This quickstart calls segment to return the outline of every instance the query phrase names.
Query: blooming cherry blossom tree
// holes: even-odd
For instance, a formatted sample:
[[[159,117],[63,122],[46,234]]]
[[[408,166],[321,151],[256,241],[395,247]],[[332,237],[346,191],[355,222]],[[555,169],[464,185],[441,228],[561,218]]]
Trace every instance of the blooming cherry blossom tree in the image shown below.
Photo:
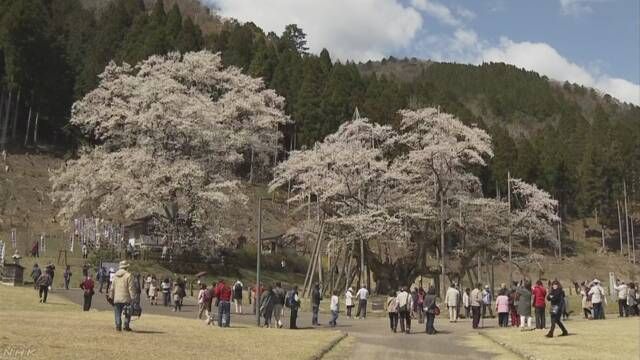
[[[54,202],[60,206],[59,216],[67,221],[81,214],[95,216],[120,222],[153,213],[160,213],[167,204],[179,209],[179,215],[189,227],[189,238],[209,239],[219,232],[222,214],[231,199],[242,202],[243,198],[238,192],[235,170],[247,148],[264,151],[279,138],[278,126],[288,121],[283,111],[284,99],[265,87],[261,80],[244,75],[236,67],[223,68],[219,54],[203,51],[185,54],[173,53],[164,56],[153,56],[135,66],[110,63],[102,74],[99,86],[73,105],[71,123],[82,131],[89,143],[80,150],[77,158],[67,161],[65,165],[51,174]]]

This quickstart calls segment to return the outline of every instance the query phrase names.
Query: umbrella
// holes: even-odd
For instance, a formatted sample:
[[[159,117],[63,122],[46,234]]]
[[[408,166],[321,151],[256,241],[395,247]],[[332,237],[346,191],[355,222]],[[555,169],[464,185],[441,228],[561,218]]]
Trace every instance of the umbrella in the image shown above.
[[[203,272],[200,272],[196,274],[195,275],[196,278],[202,277],[208,274],[207,273],[206,271],[205,271],[201,271]]]

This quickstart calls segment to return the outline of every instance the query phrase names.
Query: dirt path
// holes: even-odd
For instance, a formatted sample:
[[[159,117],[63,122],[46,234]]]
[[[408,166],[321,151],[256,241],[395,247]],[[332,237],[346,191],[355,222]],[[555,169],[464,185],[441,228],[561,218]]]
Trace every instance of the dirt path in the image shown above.
[[[364,320],[347,319],[343,316],[338,319],[338,329],[347,333],[356,340],[351,353],[344,356],[354,356],[358,359],[392,359],[397,358],[405,360],[430,358],[431,359],[490,359],[492,354],[482,353],[463,344],[464,339],[472,330],[469,322],[464,320],[454,324],[438,319],[435,326],[440,333],[434,336],[427,336],[424,331],[424,324],[414,322],[412,333],[408,335],[390,332],[387,318],[372,316]],[[150,306],[146,299],[143,299],[143,317],[138,321],[144,321],[144,314],[154,314],[192,318],[196,317],[197,307],[193,297],[186,297],[182,312],[174,312],[163,306]],[[66,290],[55,290],[56,293],[65,297],[78,304],[82,304],[82,292],[78,289]],[[251,314],[236,314],[232,313],[231,324],[238,324],[251,325],[255,324],[255,316]],[[113,308],[106,302],[104,295],[98,293],[93,299],[92,307],[99,310],[109,311]],[[301,312],[298,319],[298,327],[310,327],[311,313]],[[332,328],[326,326],[329,315],[321,312],[319,330]],[[251,311],[250,305],[245,305],[245,311]],[[288,314],[284,323],[288,325]],[[135,320],[132,326],[135,328]]]

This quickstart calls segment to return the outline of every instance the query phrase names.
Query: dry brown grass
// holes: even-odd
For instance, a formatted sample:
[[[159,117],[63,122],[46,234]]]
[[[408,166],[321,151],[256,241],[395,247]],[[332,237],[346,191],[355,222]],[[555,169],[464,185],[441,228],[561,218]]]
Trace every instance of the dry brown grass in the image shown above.
[[[549,360],[586,359],[612,360],[617,359],[636,359],[640,354],[640,319],[636,317],[621,319],[615,318],[602,321],[590,321],[582,320],[565,322],[565,324],[571,336],[559,337],[550,338],[545,338],[546,331],[532,331],[522,332],[513,328],[488,330],[483,333],[497,342],[507,344],[522,353],[532,358]],[[473,338],[469,344],[484,351],[496,350],[497,344],[491,344],[489,340],[483,341]]]
[[[151,358],[174,359],[211,357],[237,359],[308,359],[339,334],[331,331],[261,329],[239,325],[229,329],[206,327],[201,321],[168,316],[146,315],[132,323],[133,333],[118,333],[113,330],[113,313],[106,311],[81,312],[79,307],[52,293],[47,304],[39,304],[32,289],[0,286],[0,343],[0,351],[7,349],[21,349],[31,350],[30,359],[76,359],[81,358],[104,359],[147,359]]]

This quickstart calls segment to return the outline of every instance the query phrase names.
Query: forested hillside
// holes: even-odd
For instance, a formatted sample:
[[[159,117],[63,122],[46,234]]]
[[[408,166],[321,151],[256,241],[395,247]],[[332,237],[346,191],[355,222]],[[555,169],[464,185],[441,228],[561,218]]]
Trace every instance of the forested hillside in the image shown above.
[[[251,75],[260,77],[287,100],[286,109],[296,123],[282,129],[285,135],[279,157],[284,158],[287,148],[308,146],[334,131],[358,109],[361,115],[380,123],[397,124],[397,109],[436,105],[467,123],[476,123],[488,130],[493,137],[496,155],[488,168],[480,173],[486,194],[493,196],[499,188],[504,195],[507,172],[544,188],[560,201],[562,216],[587,216],[596,210],[605,216],[610,228],[617,227],[616,201],[622,198],[622,187],[625,180],[633,205],[640,199],[640,108],[620,103],[611,97],[574,84],[557,84],[535,73],[504,64],[484,64],[480,66],[392,59],[361,64],[333,62],[327,49],[316,55],[307,53],[305,34],[298,26],[290,25],[282,34],[266,33],[252,23],[241,24],[232,20],[221,22],[191,0],[158,2],[137,0],[115,0],[108,2],[81,0],[0,0],[0,131],[14,150],[40,142],[72,150],[82,141],[67,124],[72,103],[97,85],[98,75],[110,60],[134,64],[150,55],[177,50],[184,52],[205,48],[221,52],[226,65],[238,66]]]

